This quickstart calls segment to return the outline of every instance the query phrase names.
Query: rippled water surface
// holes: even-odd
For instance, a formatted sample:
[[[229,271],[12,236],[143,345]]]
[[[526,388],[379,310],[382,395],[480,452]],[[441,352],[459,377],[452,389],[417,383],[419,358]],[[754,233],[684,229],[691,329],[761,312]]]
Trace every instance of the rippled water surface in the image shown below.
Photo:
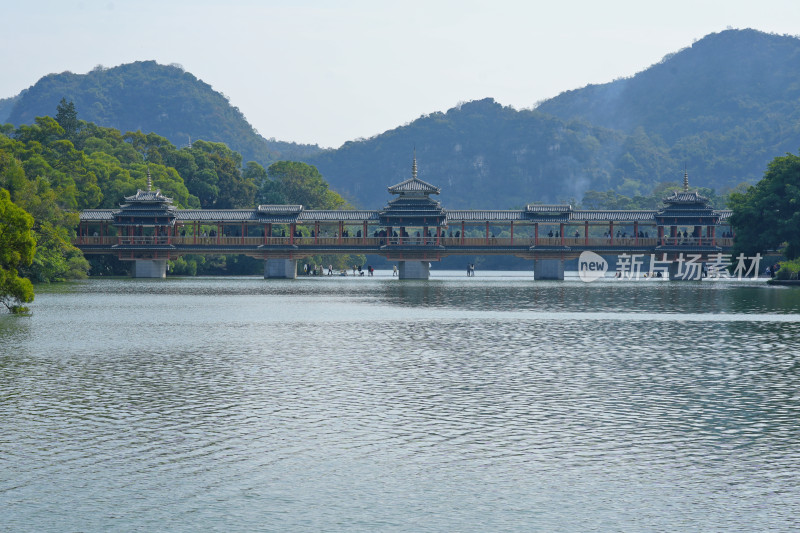
[[[536,282],[522,276],[461,277],[459,273],[422,282],[399,282],[389,276],[295,280],[231,279],[101,280],[39,288],[31,317],[0,317],[0,531],[798,531],[800,511],[800,290],[741,284],[646,282]]]

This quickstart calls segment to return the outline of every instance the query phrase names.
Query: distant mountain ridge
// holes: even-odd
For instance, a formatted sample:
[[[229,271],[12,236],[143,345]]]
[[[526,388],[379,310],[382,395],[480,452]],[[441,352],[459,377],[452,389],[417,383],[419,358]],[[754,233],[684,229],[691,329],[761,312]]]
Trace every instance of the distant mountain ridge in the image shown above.
[[[743,182],[757,182],[772,158],[800,149],[800,39],[749,30],[727,30],[703,38],[632,77],[564,92],[529,111],[504,107],[489,98],[424,115],[410,123],[365,140],[352,141],[335,150],[265,139],[248,124],[243,114],[212,88],[177,66],[163,66],[149,60],[78,75],[67,73],[47,76],[15,98],[0,101],[0,123],[7,108],[9,121],[17,125],[32,122],[34,116],[53,114],[61,96],[74,101],[81,119],[120,129],[152,131],[180,146],[196,138],[223,142],[243,155],[244,161],[254,160],[266,165],[278,159],[291,159],[316,165],[333,188],[357,206],[376,208],[388,199],[386,187],[410,176],[412,150],[416,146],[420,178],[442,187],[442,203],[449,208],[510,208],[534,201],[550,202],[579,201],[587,190],[613,190],[626,195],[647,194],[658,183],[679,181],[687,167],[693,185],[710,187],[722,192]]]
[[[647,193],[659,182],[678,182],[687,167],[693,185],[710,187],[722,192],[743,182],[755,183],[773,158],[800,149],[800,39],[749,30],[728,30],[706,37],[632,77],[566,92],[542,103],[534,110],[515,111],[501,106],[475,102],[441,113],[435,113],[365,141],[347,144],[334,152],[323,152],[311,158],[335,189],[351,197],[357,203],[374,203],[379,197],[371,183],[377,170],[389,170],[394,179],[404,176],[395,159],[407,155],[416,143],[421,176],[436,184],[457,189],[448,193],[446,205],[465,208],[479,201],[486,206],[503,208],[528,201],[580,200],[585,191],[613,189],[627,195]]]

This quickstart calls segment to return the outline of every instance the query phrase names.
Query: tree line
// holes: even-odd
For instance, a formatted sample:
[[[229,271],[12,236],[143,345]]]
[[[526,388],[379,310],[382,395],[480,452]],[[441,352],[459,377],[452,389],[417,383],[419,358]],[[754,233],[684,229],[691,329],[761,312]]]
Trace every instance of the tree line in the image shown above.
[[[346,209],[351,207],[340,195],[332,191],[315,166],[281,160],[265,168],[252,160],[243,165],[242,156],[224,144],[200,140],[180,149],[156,133],[124,132],[79,120],[74,104],[62,99],[54,117],[37,117],[33,124],[16,128],[9,124],[0,125],[0,204],[3,208],[1,221],[0,294],[8,295],[2,301],[9,308],[29,302],[33,292],[22,280],[49,282],[83,278],[90,274],[119,275],[127,273],[128,265],[109,256],[94,256],[88,260],[71,243],[79,221],[79,210],[98,208],[116,208],[124,197],[146,188],[149,174],[154,188],[160,189],[179,208],[227,209],[252,208],[259,204],[292,203],[311,209]],[[172,263],[173,274],[253,274],[264,270],[261,262],[241,256],[185,256]],[[353,257],[332,257],[316,260],[343,266],[352,263]],[[29,231],[32,239],[19,237]]]

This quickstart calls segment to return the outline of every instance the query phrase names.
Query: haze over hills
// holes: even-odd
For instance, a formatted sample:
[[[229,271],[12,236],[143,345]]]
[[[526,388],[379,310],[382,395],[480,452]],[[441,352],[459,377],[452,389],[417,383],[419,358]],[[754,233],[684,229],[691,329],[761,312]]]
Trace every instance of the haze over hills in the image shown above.
[[[177,66],[164,66],[148,61],[77,75],[69,73],[48,75],[13,99],[0,100],[0,122],[29,123],[37,116],[53,113],[62,96],[74,101],[81,119],[124,130],[154,131],[180,146],[198,138],[226,143],[245,157],[267,165],[277,159],[293,159],[315,164],[334,189],[359,206],[377,209],[387,201],[386,187],[410,176],[412,152],[416,146],[420,178],[441,187],[444,207],[509,208],[531,202],[580,201],[586,190],[610,190],[629,195],[649,193],[657,183],[680,180],[686,166],[693,185],[713,187],[720,193],[743,182],[757,182],[772,158],[800,149],[800,42],[796,37],[771,35],[753,30],[730,30],[710,35],[632,77],[561,93],[530,111],[503,107],[490,98],[459,105],[445,112],[434,112],[367,140],[352,141],[335,150],[265,139],[248,124],[243,114],[212,88]]]
[[[442,186],[445,205],[455,207],[482,206],[504,208],[536,200],[548,202],[580,199],[585,191],[613,189],[624,195],[648,194],[658,182],[679,182],[686,167],[693,185],[711,187],[721,194],[743,182],[756,183],[774,157],[800,149],[800,39],[773,35],[751,30],[730,30],[710,35],[632,77],[567,92],[540,104],[534,111],[518,111],[479,101],[419,119],[408,125],[361,142],[348,143],[336,151],[320,153],[311,159],[336,190],[372,205],[384,196],[372,181],[388,181],[375,171],[389,169],[394,180],[407,175],[410,148],[416,143],[421,177]]]
[[[631,135],[641,128],[674,158],[683,161],[699,175],[706,176],[718,187],[727,181],[750,181],[765,170],[765,161],[790,151],[795,152],[800,148],[800,38],[772,35],[752,30],[729,30],[707,36],[688,47],[665,57],[661,62],[630,78],[565,92],[540,104],[538,110],[568,120],[585,120],[595,125],[620,131]]]

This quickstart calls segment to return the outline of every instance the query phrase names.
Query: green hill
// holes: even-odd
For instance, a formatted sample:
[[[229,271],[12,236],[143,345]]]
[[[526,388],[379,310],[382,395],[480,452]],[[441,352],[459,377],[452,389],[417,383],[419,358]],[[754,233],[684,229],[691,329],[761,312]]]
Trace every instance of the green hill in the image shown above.
[[[68,72],[47,75],[15,98],[0,101],[0,123],[9,122],[15,125],[32,124],[36,116],[53,115],[61,98],[73,101],[82,120],[124,131],[154,132],[168,139],[177,146],[184,146],[197,139],[213,142],[223,142],[242,155],[245,161],[254,160],[265,165],[275,160],[307,155],[319,151],[318,147],[267,140],[256,132],[239,109],[231,105],[225,96],[177,65],[164,66],[152,61],[142,61],[111,68],[97,68],[87,74],[75,74]]]
[[[419,177],[441,187],[444,206],[454,208],[507,208],[535,200],[552,200],[578,198],[589,188],[608,188],[614,185],[611,162],[624,145],[624,136],[583,123],[571,123],[534,111],[519,111],[502,106],[490,98],[465,104],[442,113],[434,113],[368,140],[346,143],[339,149],[320,153],[308,161],[318,167],[334,189],[361,205],[378,207],[388,199],[386,187],[409,177],[414,148],[419,162]]]
[[[800,148],[800,39],[763,33],[753,30],[727,30],[704,38],[630,78],[566,92],[541,104],[538,109],[566,120],[585,120],[593,124],[631,134],[641,128],[652,138],[664,140],[662,146],[668,149],[670,158],[686,164],[716,187],[743,181],[752,182],[764,172],[768,160]]]
[[[61,97],[74,101],[81,119],[126,131],[156,132],[181,147],[196,139],[223,142],[243,155],[244,161],[253,160],[266,165],[279,158],[314,163],[332,187],[357,206],[376,207],[387,201],[386,186],[409,177],[413,148],[418,156],[420,177],[442,187],[442,200],[446,207],[508,208],[530,202],[580,201],[588,190],[613,191],[626,196],[647,195],[660,183],[681,181],[684,167],[688,169],[693,185],[714,188],[719,194],[743,182],[756,183],[773,158],[800,148],[800,40],[794,37],[772,35],[752,30],[730,30],[707,36],[632,77],[563,93],[530,111],[503,107],[490,98],[432,113],[367,140],[352,141],[335,150],[264,139],[225,97],[178,66],[163,66],[149,60],[79,75],[68,73],[47,76],[16,97],[0,101],[0,123],[6,109],[9,123],[30,124],[35,116],[53,115]]]
[[[334,188],[358,204],[373,205],[385,196],[385,185],[407,176],[412,147],[416,144],[421,177],[443,187],[443,201],[449,207],[508,207],[530,201],[580,200],[586,190],[613,190],[626,195],[648,194],[658,182],[680,181],[685,166],[695,185],[710,187],[722,192],[744,182],[758,181],[771,158],[800,148],[800,40],[751,30],[731,30],[706,37],[632,77],[563,93],[531,110],[516,111],[486,100],[425,116],[409,124],[364,141],[348,143],[336,151],[321,153],[311,158]]]

